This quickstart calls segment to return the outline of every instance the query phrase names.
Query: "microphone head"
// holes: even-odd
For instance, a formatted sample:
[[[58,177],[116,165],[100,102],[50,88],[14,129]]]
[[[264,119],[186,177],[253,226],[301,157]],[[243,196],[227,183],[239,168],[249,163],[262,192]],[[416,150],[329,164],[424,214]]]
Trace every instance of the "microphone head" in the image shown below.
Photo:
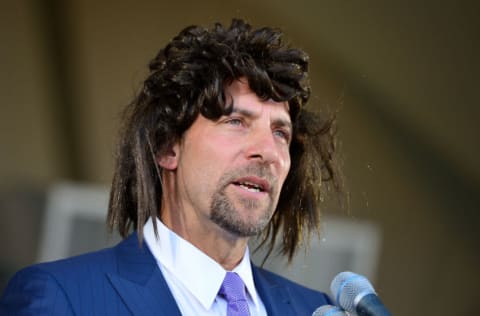
[[[373,287],[366,277],[352,272],[340,272],[333,280],[331,284],[331,292],[335,299],[336,303],[340,306],[345,310],[349,312],[355,312],[355,308],[358,303],[365,295],[372,294],[376,294]]]
[[[328,305],[323,305],[316,309],[312,315],[313,316],[346,316],[347,314],[340,308],[336,306]]]

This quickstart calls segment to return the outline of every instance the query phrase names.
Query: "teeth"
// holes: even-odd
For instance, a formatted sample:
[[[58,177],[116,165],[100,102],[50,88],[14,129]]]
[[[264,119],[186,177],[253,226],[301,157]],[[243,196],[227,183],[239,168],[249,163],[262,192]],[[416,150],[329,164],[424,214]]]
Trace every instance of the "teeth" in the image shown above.
[[[242,182],[244,183],[239,183],[239,186],[249,191],[254,192],[259,192],[261,191],[261,187],[258,185],[252,183],[246,182]]]
[[[240,188],[241,187],[249,191],[254,192],[260,192],[260,189],[255,187],[250,187],[246,185],[242,184],[240,184]]]

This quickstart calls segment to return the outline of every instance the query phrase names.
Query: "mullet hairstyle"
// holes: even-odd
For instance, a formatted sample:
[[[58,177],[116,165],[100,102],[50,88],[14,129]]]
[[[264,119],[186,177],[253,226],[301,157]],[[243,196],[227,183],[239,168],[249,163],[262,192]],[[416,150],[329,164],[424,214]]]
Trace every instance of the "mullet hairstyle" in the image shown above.
[[[290,262],[306,234],[318,231],[320,220],[320,203],[326,190],[320,182],[327,181],[338,189],[339,177],[334,155],[335,147],[333,127],[334,117],[321,117],[305,110],[310,93],[308,74],[308,57],[305,52],[290,47],[282,41],[282,31],[266,27],[254,30],[245,21],[234,19],[228,29],[217,22],[210,30],[199,26],[190,26],[181,31],[149,64],[150,71],[141,91],[125,109],[108,209],[108,225],[110,230],[117,229],[122,237],[126,237],[132,229],[137,231],[139,242],[143,241],[143,227],[149,217],[159,218],[163,193],[159,167],[154,156],[167,152],[182,136],[200,114],[213,121],[231,112],[232,106],[228,102],[223,88],[235,80],[246,78],[251,89],[263,100],[272,99],[278,102],[287,101],[293,126],[293,135],[290,147],[291,167],[282,189],[277,208],[271,220],[261,236],[260,246],[267,245],[267,258],[274,248],[277,235],[282,232],[279,252],[287,256]],[[156,234],[157,230],[156,221],[152,221]]]

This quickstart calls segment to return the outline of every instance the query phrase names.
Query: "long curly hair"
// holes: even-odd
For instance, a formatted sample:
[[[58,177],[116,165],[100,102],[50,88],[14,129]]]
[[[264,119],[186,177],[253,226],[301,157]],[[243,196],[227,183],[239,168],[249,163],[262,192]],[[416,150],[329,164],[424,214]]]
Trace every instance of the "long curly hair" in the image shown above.
[[[320,219],[320,202],[326,190],[322,182],[326,182],[336,188],[340,186],[338,169],[334,157],[335,148],[333,116],[323,117],[307,111],[305,107],[310,95],[310,86],[308,78],[308,54],[284,43],[281,31],[267,27],[254,29],[244,21],[234,19],[228,28],[218,23],[209,29],[198,26],[190,26],[181,31],[149,64],[149,73],[140,92],[125,110],[109,203],[108,224],[111,230],[116,228],[124,238],[133,230],[137,231],[141,243],[143,236],[143,227],[148,218],[160,217],[162,190],[160,171],[154,156],[167,152],[192,124],[199,114],[214,121],[232,110],[226,102],[224,87],[238,78],[247,78],[250,89],[263,99],[272,99],[278,102],[287,101],[293,126],[293,135],[290,147],[291,167],[283,186],[276,211],[261,237],[261,245],[267,245],[268,255],[273,251],[278,234],[282,232],[280,251],[291,261],[303,238],[318,230]]]

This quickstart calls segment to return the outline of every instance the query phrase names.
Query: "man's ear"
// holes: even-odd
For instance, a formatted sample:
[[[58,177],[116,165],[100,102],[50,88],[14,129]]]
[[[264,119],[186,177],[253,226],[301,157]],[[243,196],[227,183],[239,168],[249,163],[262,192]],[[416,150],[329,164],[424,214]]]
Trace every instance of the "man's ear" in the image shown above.
[[[176,169],[178,165],[179,155],[179,145],[177,141],[169,150],[168,150],[162,153],[157,153],[156,156],[156,161],[161,168],[167,170],[172,171]]]

